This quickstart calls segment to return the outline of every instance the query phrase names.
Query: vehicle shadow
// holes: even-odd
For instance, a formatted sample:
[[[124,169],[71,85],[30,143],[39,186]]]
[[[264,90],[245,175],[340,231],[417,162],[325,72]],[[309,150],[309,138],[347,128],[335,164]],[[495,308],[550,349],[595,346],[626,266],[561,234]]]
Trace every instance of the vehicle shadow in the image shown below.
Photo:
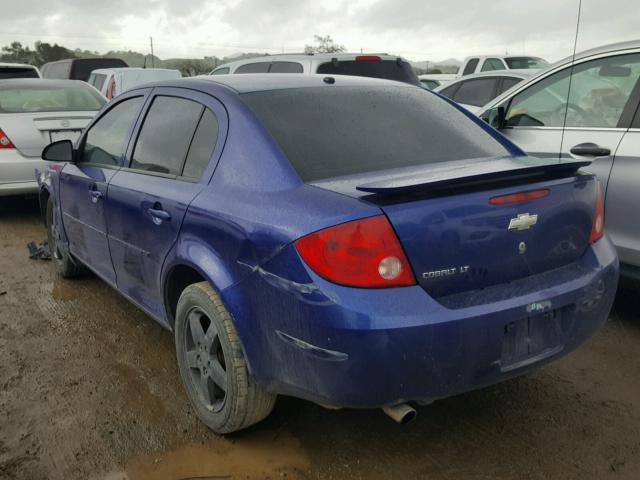
[[[25,196],[15,197],[0,197],[0,219],[5,219],[9,220],[27,217],[36,217],[40,215],[40,210],[38,200],[36,196],[23,197]]]

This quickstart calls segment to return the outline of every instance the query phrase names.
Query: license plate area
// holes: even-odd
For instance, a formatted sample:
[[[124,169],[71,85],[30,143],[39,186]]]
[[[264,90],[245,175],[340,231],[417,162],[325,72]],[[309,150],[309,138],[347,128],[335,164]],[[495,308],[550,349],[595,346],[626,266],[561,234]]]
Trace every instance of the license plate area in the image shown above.
[[[62,140],[71,140],[74,144],[80,136],[81,130],[70,129],[68,130],[53,130],[49,131],[50,142],[54,142]]]
[[[502,347],[501,370],[506,371],[513,370],[541,360],[557,353],[562,349],[561,313],[555,309],[547,312],[508,323],[504,327],[504,334]]]

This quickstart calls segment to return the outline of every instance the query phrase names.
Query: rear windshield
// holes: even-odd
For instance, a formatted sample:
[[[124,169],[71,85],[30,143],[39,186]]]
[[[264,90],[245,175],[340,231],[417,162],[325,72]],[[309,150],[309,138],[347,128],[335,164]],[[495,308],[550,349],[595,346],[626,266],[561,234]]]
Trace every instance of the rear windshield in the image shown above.
[[[31,68],[15,67],[0,67],[0,79],[26,78],[39,78],[39,76],[35,69]]]
[[[337,87],[330,87],[278,90],[247,93],[242,96],[276,140],[303,181],[308,182],[328,178],[388,169],[415,166],[445,161],[507,155],[506,149],[464,114],[435,95],[423,89],[407,87]]]
[[[95,90],[87,85],[59,86],[50,86],[34,85],[15,87],[3,86],[0,82],[0,113],[52,112],[62,111],[97,111],[107,102]]]
[[[418,79],[409,63],[402,61],[391,60],[373,61],[349,61],[342,60],[335,62],[329,62],[318,65],[317,74],[346,75],[379,78],[399,81],[416,85],[420,85]]]
[[[549,64],[544,60],[537,57],[510,57],[504,59],[507,64],[509,69],[540,69],[545,67]]]

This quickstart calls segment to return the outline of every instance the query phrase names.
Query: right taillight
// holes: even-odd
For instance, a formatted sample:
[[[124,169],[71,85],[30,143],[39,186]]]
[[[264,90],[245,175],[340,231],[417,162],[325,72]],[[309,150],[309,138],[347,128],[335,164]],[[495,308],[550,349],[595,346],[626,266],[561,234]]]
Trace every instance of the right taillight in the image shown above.
[[[604,209],[601,190],[600,182],[596,180],[596,205],[595,210],[589,242],[593,243],[600,239],[604,233]]]
[[[294,245],[304,261],[315,273],[332,282],[341,285],[364,288],[379,288],[415,285],[416,281],[405,254],[396,235],[387,218],[383,215],[379,215],[336,225],[307,235],[297,240]]]
[[[11,149],[16,148],[8,137],[3,131],[4,130],[0,129],[0,149]]]

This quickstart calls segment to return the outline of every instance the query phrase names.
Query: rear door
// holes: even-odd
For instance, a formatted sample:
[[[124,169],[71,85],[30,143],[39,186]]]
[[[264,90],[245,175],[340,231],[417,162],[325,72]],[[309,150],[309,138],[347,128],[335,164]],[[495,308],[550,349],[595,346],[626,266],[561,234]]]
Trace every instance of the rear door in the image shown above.
[[[569,157],[594,160],[589,170],[598,176],[605,191],[614,155],[631,118],[626,114],[632,106],[629,100],[640,75],[640,53],[605,57],[587,61],[559,71],[530,86],[513,97],[507,108],[507,127],[501,131],[529,154],[539,157]],[[583,147],[583,154],[576,154],[578,145]],[[591,150],[583,144],[594,144]]]
[[[65,230],[70,243],[71,252],[107,281],[114,284],[115,276],[108,249],[105,207],[108,183],[121,165],[123,157],[132,128],[146,97],[139,93],[123,99],[114,105],[92,124],[80,143],[75,164],[67,164],[60,174],[60,201]]]
[[[163,316],[164,312],[160,275],[164,260],[177,238],[188,206],[209,181],[215,161],[219,155],[222,142],[218,140],[225,137],[227,121],[224,107],[211,96],[183,89],[157,88],[146,110],[143,121],[135,134],[137,140],[129,146],[127,166],[116,173],[109,185],[107,222],[109,230],[109,245],[119,289],[157,315]]]

